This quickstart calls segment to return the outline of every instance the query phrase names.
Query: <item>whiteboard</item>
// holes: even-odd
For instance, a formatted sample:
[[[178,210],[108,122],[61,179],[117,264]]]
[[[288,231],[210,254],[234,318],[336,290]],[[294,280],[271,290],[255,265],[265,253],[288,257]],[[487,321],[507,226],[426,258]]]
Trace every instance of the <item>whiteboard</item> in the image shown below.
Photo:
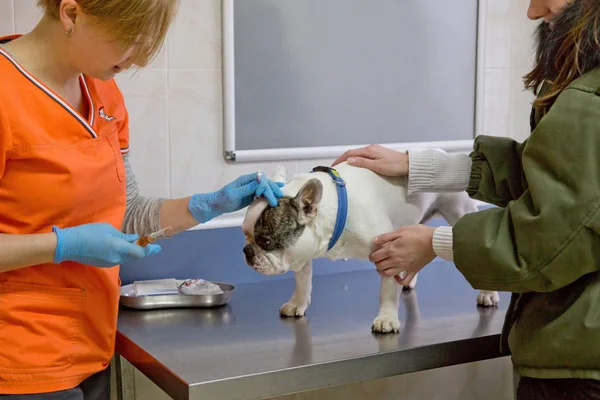
[[[434,0],[223,0],[224,153],[228,161],[254,161],[275,159],[338,156],[344,149],[371,143],[387,144],[394,148],[425,147],[441,147],[451,151],[471,148],[476,122],[478,0],[453,2]]]

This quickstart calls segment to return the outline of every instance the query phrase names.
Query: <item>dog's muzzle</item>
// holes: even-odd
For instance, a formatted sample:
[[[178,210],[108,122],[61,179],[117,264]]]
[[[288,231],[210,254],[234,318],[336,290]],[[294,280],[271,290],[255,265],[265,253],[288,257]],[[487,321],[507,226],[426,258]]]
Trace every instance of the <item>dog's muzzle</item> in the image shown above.
[[[278,275],[286,272],[284,268],[279,268],[270,261],[267,257],[262,254],[258,254],[252,244],[246,244],[243,249],[245,257],[246,263],[259,273],[270,276],[274,275]]]

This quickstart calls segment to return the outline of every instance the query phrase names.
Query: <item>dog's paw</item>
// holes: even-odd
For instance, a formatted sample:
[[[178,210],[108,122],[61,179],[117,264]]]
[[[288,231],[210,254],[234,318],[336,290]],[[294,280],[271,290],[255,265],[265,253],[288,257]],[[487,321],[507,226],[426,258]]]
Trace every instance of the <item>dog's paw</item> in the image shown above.
[[[398,332],[400,328],[400,322],[397,316],[379,315],[374,319],[372,327],[373,332],[381,333],[385,333]]]
[[[307,309],[310,304],[306,302],[299,304],[291,301],[282,305],[280,309],[280,315],[286,317],[300,317],[304,316]]]
[[[499,301],[499,296],[498,292],[492,291],[481,290],[477,297],[477,303],[479,306],[490,307],[495,307],[498,305]]]

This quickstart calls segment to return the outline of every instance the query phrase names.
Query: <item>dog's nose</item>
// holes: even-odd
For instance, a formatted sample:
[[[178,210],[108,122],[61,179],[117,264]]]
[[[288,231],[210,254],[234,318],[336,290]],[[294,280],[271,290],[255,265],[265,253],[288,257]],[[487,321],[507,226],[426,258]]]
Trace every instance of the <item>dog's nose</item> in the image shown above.
[[[254,251],[253,251],[251,246],[246,245],[245,247],[244,245],[243,251],[245,255],[247,260],[251,260],[254,256]]]

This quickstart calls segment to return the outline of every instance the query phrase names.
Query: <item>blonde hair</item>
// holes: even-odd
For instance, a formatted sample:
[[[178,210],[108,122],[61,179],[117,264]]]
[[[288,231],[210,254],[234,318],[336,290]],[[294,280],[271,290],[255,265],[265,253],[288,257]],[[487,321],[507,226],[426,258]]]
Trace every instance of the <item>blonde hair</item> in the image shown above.
[[[169,27],[177,10],[178,0],[76,0],[84,14],[96,18],[99,25],[105,32],[109,32],[126,49],[135,46],[135,52],[133,56],[134,64],[140,67],[146,66],[159,52],[164,42]],[[58,20],[61,0],[38,0],[38,4],[48,16]]]

